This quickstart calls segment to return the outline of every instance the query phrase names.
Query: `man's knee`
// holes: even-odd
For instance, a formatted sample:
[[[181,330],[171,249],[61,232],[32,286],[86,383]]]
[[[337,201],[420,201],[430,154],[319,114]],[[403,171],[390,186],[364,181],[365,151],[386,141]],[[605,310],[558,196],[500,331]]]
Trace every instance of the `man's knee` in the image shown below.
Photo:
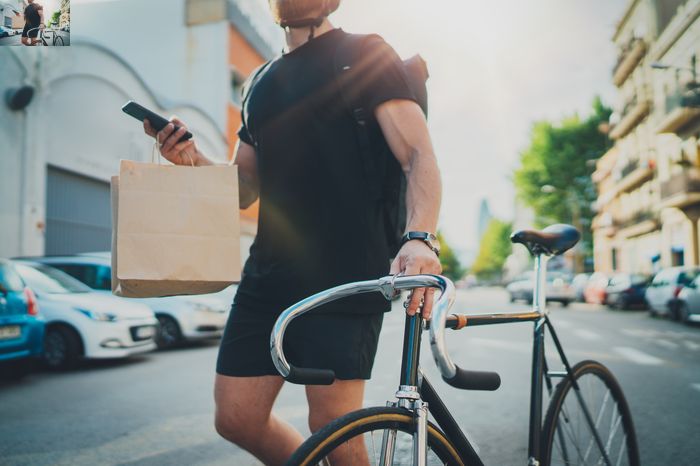
[[[231,442],[244,447],[251,445],[262,434],[269,419],[261,417],[259,413],[255,413],[253,409],[223,409],[217,406],[214,423],[217,433],[222,437]]]
[[[264,377],[258,378],[236,378],[221,376],[217,376],[215,387],[215,430],[224,438],[243,447],[254,445],[267,428],[270,420],[272,405],[282,384],[281,379]]]

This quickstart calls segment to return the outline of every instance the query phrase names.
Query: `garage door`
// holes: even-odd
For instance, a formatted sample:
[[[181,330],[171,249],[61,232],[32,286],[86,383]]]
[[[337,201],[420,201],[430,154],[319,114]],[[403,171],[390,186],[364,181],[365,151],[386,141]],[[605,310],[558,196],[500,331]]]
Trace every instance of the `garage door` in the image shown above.
[[[47,175],[46,224],[46,239],[45,254],[58,255],[109,250],[111,245],[111,228],[110,189],[108,183],[85,177],[53,167],[48,167]]]

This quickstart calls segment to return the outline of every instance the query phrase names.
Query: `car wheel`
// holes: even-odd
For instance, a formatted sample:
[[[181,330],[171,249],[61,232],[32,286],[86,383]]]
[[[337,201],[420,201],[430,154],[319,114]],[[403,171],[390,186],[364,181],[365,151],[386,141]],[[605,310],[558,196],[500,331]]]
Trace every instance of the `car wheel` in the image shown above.
[[[569,300],[563,300],[560,302],[562,307],[568,307],[570,303]]]
[[[47,330],[44,340],[44,350],[42,356],[44,364],[51,370],[66,370],[75,367],[80,357],[80,343],[79,338],[74,331],[64,327],[52,327]]]
[[[157,317],[159,324],[158,332],[156,336],[156,343],[159,349],[165,349],[174,347],[181,343],[182,338],[182,334],[178,324],[173,317],[165,315],[158,315]]]
[[[686,324],[689,322],[689,318],[690,314],[687,303],[683,302],[682,302],[677,305],[676,310],[676,314],[678,318],[679,321]]]
[[[616,306],[614,306],[620,310],[624,310],[627,309],[629,305],[628,300],[624,296],[620,296],[617,300],[616,302]]]

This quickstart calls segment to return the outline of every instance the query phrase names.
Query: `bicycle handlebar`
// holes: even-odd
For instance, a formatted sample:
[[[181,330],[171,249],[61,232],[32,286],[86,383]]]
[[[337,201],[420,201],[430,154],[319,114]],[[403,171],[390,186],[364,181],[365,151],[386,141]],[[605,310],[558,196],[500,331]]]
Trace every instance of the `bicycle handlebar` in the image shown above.
[[[311,368],[300,368],[292,365],[287,361],[283,351],[283,338],[287,327],[292,320],[319,306],[348,296],[370,292],[381,292],[387,300],[392,299],[399,290],[429,287],[441,289],[441,294],[434,307],[433,321],[430,327],[430,342],[434,358],[444,380],[449,384],[457,388],[477,390],[496,390],[500,384],[500,377],[494,372],[465,371],[454,364],[445,350],[444,332],[447,313],[454,303],[455,297],[455,288],[451,281],[445,277],[434,275],[414,275],[410,276],[387,276],[378,279],[344,284],[315,294],[289,307],[277,318],[271,334],[270,345],[272,360],[279,373],[289,382],[308,385],[331,385],[335,378],[334,370]]]

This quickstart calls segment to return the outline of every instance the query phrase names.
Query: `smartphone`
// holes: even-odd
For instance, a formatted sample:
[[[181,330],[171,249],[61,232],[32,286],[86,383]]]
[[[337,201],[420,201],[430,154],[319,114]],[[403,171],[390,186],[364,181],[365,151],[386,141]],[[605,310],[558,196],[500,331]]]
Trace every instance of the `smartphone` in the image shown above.
[[[168,120],[148,109],[133,101],[129,101],[122,107],[122,111],[140,121],[147,119],[152,127],[157,131],[162,130],[169,122]],[[188,130],[177,142],[182,142],[192,138],[192,134]],[[177,131],[179,128],[176,124],[174,131]]]

